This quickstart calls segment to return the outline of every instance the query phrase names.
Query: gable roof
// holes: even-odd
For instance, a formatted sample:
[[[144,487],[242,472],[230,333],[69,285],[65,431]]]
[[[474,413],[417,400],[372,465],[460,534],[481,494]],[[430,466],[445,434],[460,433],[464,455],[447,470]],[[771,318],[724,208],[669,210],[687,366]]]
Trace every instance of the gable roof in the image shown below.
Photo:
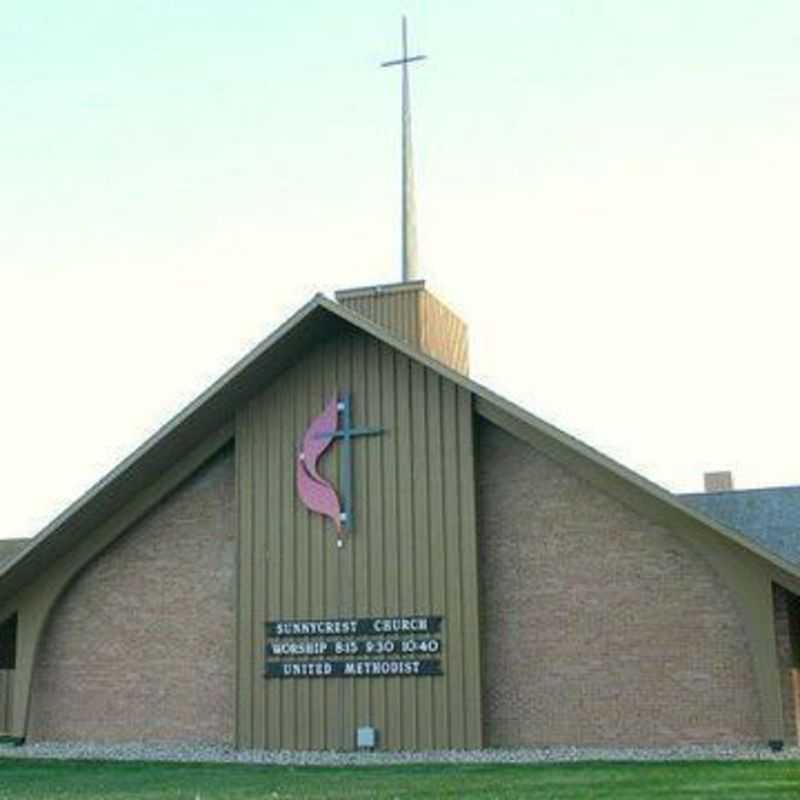
[[[800,565],[800,486],[788,486],[704,493],[685,494],[680,496],[683,502],[748,537],[771,552],[796,565]]]
[[[610,486],[622,487],[634,497],[656,505],[666,519],[677,519],[700,524],[800,579],[800,568],[740,532],[681,502],[676,496],[444,364],[407,345],[389,331],[319,293],[278,328],[54,520],[5,563],[0,563],[0,602],[36,576],[42,568],[70,549],[75,543],[140,493],[150,482],[199,443],[231,422],[238,408],[299,357],[310,345],[354,326],[473,393],[476,403],[476,412],[574,465],[599,472]]]

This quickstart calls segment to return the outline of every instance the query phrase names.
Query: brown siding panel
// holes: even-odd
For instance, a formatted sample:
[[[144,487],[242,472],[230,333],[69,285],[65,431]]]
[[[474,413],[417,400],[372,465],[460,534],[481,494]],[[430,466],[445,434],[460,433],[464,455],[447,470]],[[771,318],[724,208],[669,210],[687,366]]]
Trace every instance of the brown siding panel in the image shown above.
[[[0,670],[0,734],[10,732],[12,728],[12,696],[13,688],[14,670]]]
[[[425,288],[423,282],[413,284],[397,285],[388,289],[365,290],[353,295],[346,292],[337,294],[339,301],[349,309],[390,331],[404,342],[464,374],[469,372],[467,325],[454,313]]]
[[[240,471],[239,499],[242,524],[252,528],[252,546],[241,547],[240,571],[253,576],[252,585],[240,584],[255,600],[241,603],[240,631],[250,640],[239,642],[240,710],[254,704],[254,729],[240,725],[240,745],[303,749],[353,749],[357,725],[376,725],[383,749],[473,747],[481,745],[479,665],[477,643],[463,640],[477,634],[477,607],[465,588],[476,584],[474,494],[462,484],[472,473],[471,395],[365,334],[353,331],[318,347],[284,373],[242,411],[237,431],[251,440],[240,444],[243,453],[252,453],[253,464]],[[444,618],[444,677],[268,680],[260,676],[266,620],[440,613]],[[336,391],[353,395],[354,424],[385,427],[384,435],[358,438],[354,444],[355,529],[346,531],[346,545],[338,550],[332,524],[306,511],[294,494],[294,457],[305,428]],[[322,469],[338,486],[339,450],[336,446],[322,460]],[[259,562],[259,550],[269,555]]]
[[[249,496],[242,496],[240,487],[252,481],[252,454],[251,415],[246,411],[237,417],[236,430],[236,471],[239,530],[238,552],[239,556],[238,574],[237,663],[249,663],[249,649],[253,631],[248,629],[252,618],[252,590],[253,584],[252,565],[253,511]],[[244,700],[252,694],[253,680],[252,670],[237,670],[236,682],[237,700],[237,716],[236,720],[237,742],[253,740],[252,704]]]
[[[798,725],[800,718],[797,702],[798,678],[800,667],[800,598],[779,585],[773,585],[773,599],[776,646],[779,667],[784,730],[783,737],[787,744],[795,746],[798,742]]]
[[[419,343],[419,290],[414,290],[359,296],[346,299],[343,303],[350,309],[391,331],[403,341],[417,347]]]
[[[420,349],[454,369],[464,374],[468,374],[469,368],[467,325],[431,293],[423,291],[420,298]]]

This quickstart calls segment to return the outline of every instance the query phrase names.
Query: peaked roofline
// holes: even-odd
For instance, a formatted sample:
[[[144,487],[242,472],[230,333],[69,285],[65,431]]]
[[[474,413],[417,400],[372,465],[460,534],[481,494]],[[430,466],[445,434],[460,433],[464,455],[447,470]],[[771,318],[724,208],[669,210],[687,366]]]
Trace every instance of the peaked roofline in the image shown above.
[[[40,551],[47,549],[46,555],[55,558],[68,549],[73,538],[89,532],[105,516],[119,508],[140,491],[176,457],[187,452],[202,440],[230,422],[237,406],[290,364],[298,348],[304,348],[315,341],[321,331],[339,328],[345,323],[359,329],[469,391],[484,405],[475,407],[484,417],[496,410],[634,487],[648,497],[691,522],[698,523],[799,579],[800,568],[756,544],[740,533],[687,506],[675,495],[482,385],[408,345],[379,325],[318,293],[248,353],[49,524],[12,558],[0,567],[0,601],[9,593],[4,590],[13,576],[24,569]]]

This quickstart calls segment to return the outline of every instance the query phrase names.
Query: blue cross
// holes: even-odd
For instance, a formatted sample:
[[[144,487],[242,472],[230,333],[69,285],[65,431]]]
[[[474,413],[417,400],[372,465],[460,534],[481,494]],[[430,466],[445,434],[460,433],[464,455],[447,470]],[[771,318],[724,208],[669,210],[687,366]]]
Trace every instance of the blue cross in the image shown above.
[[[337,409],[342,418],[342,424],[337,430],[318,433],[316,437],[321,438],[332,436],[343,441],[343,447],[340,465],[340,491],[342,498],[342,505],[341,522],[344,527],[353,528],[353,509],[352,486],[353,482],[352,445],[352,439],[358,436],[367,436],[380,434],[386,431],[382,427],[367,427],[353,428],[352,423],[352,403],[350,395],[345,395],[343,399],[338,402]]]

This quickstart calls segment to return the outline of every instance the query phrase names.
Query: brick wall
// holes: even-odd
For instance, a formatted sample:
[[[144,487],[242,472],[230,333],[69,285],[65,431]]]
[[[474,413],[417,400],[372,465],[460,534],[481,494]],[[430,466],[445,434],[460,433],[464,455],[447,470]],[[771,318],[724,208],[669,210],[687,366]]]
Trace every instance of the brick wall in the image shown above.
[[[32,741],[74,739],[102,741],[148,740],[180,740],[224,743],[233,741],[235,640],[235,545],[234,464],[231,449],[218,455],[83,570],[61,598],[45,630],[34,671],[29,737]]]
[[[487,745],[625,744],[660,745],[688,742],[748,742],[762,737],[751,655],[743,626],[732,598],[709,565],[675,535],[645,519],[527,445],[485,421],[478,425],[478,531],[481,553],[482,626],[485,736]]]

